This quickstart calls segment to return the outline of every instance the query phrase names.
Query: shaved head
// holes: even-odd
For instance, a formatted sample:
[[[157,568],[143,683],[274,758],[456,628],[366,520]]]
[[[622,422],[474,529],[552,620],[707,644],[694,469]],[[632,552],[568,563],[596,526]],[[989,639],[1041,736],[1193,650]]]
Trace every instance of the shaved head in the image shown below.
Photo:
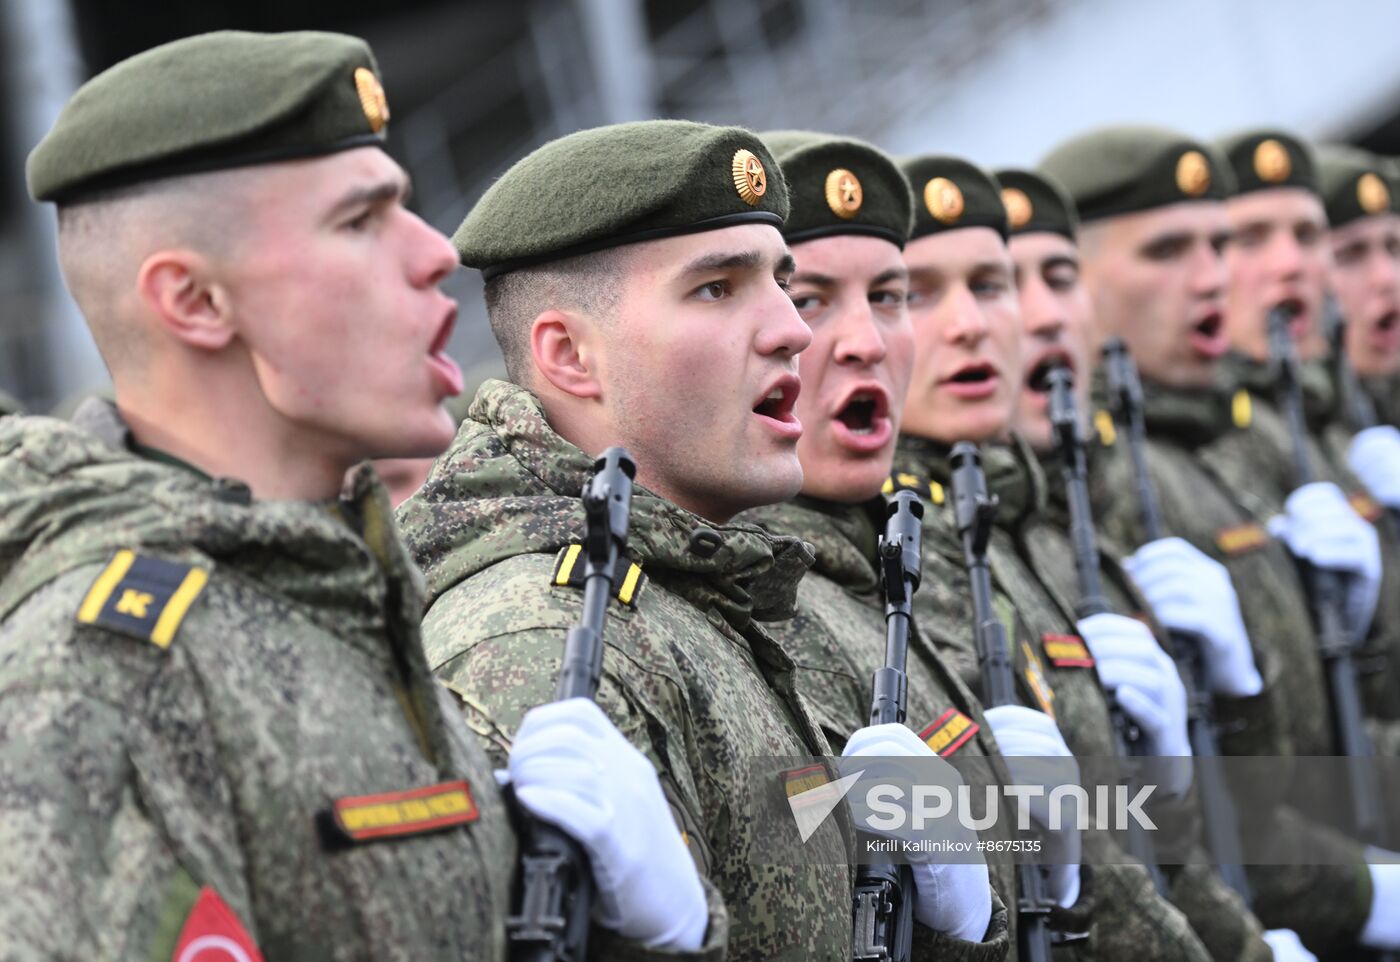
[[[58,256],[65,283],[88,323],[99,351],[114,377],[138,373],[148,352],[148,333],[140,322],[136,281],[142,265],[151,254],[161,250],[186,249],[217,263],[235,254],[247,228],[257,176],[248,169],[237,169],[154,181],[103,193],[58,208]]]

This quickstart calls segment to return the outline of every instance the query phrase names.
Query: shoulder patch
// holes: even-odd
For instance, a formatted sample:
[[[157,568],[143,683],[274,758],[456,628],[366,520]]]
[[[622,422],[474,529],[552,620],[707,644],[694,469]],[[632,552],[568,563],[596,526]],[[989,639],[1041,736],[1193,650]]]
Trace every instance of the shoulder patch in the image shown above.
[[[940,756],[945,758],[953,754],[970,740],[981,727],[967,715],[955,708],[950,708],[931,724],[919,733],[920,737],[930,749]]]
[[[614,589],[614,596],[625,606],[635,608],[646,579],[641,567],[620,554],[611,578]],[[566,586],[582,589],[584,585],[586,564],[582,558],[582,543],[572,543],[560,551],[551,577],[551,585]]]
[[[897,472],[886,479],[881,489],[882,494],[889,497],[902,490],[912,490],[922,498],[927,498],[934,506],[943,505],[946,496],[943,486],[937,482],[909,472]]]
[[[1218,534],[1216,540],[1217,546],[1227,556],[1241,555],[1261,548],[1270,541],[1270,536],[1265,528],[1257,522],[1251,522],[1224,528]]]
[[[97,626],[155,644],[160,649],[168,648],[190,608],[208,582],[208,571],[199,567],[136,554],[132,550],[124,549],[119,551],[99,575],[87,592],[76,616],[77,623]]]
[[[1348,495],[1348,501],[1353,510],[1364,519],[1373,524],[1377,524],[1385,512],[1383,506],[1363,491],[1356,491]]]
[[[1076,635],[1049,633],[1044,633],[1042,637],[1042,645],[1046,656],[1055,667],[1089,668],[1094,666],[1095,662],[1083,639]]]

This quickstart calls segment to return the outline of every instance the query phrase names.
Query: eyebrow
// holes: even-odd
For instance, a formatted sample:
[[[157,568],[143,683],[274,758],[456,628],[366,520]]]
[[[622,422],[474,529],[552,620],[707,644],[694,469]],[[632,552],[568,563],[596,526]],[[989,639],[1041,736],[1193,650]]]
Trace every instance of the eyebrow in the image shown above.
[[[1040,270],[1043,271],[1062,266],[1069,266],[1077,269],[1081,266],[1078,258],[1065,254],[1054,254],[1045,258],[1040,264]]]
[[[327,219],[332,220],[352,209],[362,206],[373,206],[391,201],[406,202],[411,192],[411,181],[406,178],[387,180],[353,188],[343,195],[332,205]]]
[[[680,276],[738,270],[754,271],[763,268],[765,256],[757,250],[747,250],[738,252],[706,254],[690,262],[680,272]],[[785,250],[774,266],[774,273],[790,273],[795,270],[796,264],[791,252]]]

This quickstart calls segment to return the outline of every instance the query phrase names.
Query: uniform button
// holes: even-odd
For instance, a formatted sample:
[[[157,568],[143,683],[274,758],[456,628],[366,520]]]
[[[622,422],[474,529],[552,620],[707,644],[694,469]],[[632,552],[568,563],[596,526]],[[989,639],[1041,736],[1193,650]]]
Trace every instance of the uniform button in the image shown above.
[[[689,542],[689,550],[701,558],[708,558],[716,554],[722,545],[722,538],[718,532],[707,526],[698,526],[691,532]]]

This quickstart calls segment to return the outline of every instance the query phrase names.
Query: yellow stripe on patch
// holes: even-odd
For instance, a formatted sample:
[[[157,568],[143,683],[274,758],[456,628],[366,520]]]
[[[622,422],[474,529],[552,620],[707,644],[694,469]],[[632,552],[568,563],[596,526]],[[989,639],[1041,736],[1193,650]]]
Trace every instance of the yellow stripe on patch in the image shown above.
[[[181,622],[191,605],[208,582],[208,575],[205,570],[198,568],[191,568],[189,572],[164,607],[150,636],[151,642],[163,649],[170,645]]]
[[[118,551],[111,562],[93,584],[80,607],[77,617],[78,621],[85,624],[94,624],[114,590],[126,575],[135,560],[135,553],[127,548]]]
[[[641,568],[634,563],[630,565],[621,587],[618,592],[617,598],[624,604],[631,604],[641,573]]]
[[[942,505],[945,501],[945,491],[943,486],[939,483],[935,481],[929,481],[929,493],[931,501],[935,505]]]
[[[555,583],[561,586],[568,585],[573,568],[582,550],[582,544],[572,544],[567,549],[564,560],[560,567],[555,579]]]

